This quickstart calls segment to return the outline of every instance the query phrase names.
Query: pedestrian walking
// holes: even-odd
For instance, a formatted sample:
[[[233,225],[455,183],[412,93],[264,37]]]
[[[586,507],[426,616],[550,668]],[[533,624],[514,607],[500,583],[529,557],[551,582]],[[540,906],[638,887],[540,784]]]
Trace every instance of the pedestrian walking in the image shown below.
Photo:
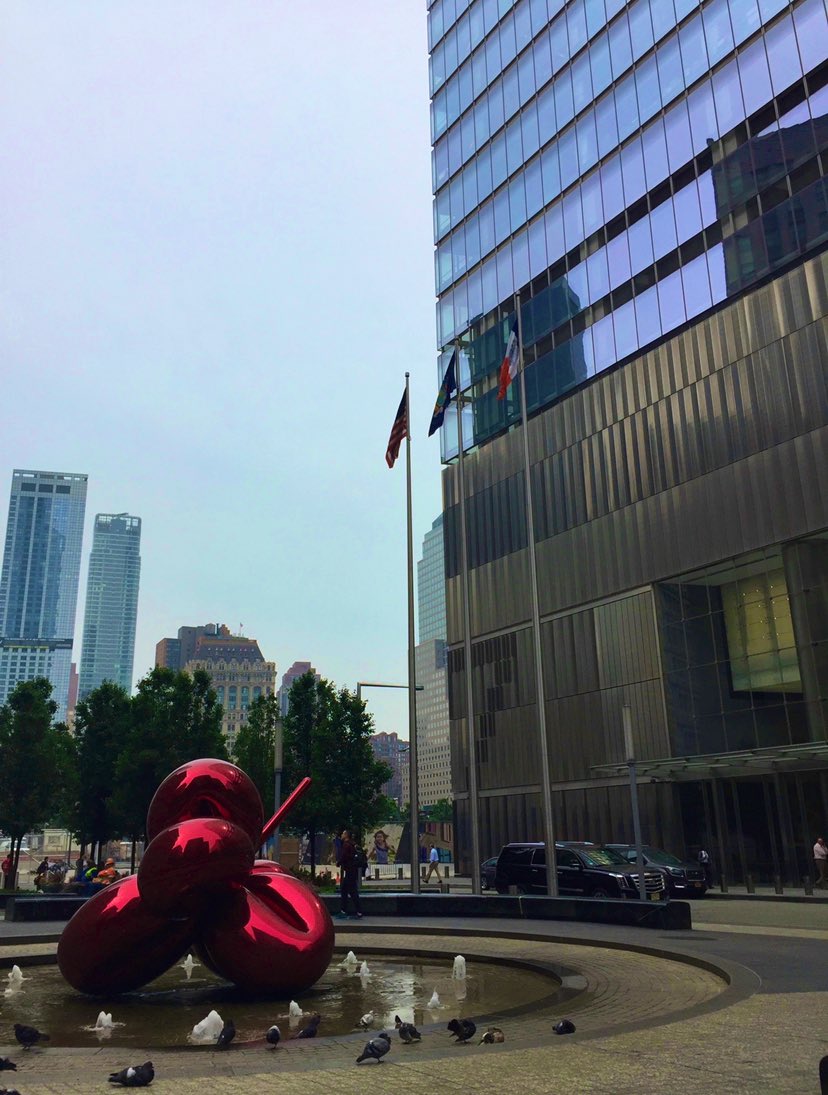
[[[828,881],[828,848],[824,838],[820,836],[817,839],[813,849],[813,854],[817,878],[816,881],[816,886],[823,889]]]
[[[704,873],[706,885],[709,889],[712,885],[712,874],[711,859],[709,853],[702,847],[698,854],[698,861]]]
[[[340,869],[340,889],[341,909],[338,915],[339,919],[348,918],[348,898],[353,902],[355,918],[362,918],[359,897],[359,880],[360,868],[356,847],[348,830],[343,830],[341,836],[341,845],[337,865]]]
[[[431,876],[432,872],[436,872],[438,881],[440,881],[441,877],[439,867],[439,854],[433,842],[430,846],[429,857],[429,867],[426,875],[424,881],[428,882]]]

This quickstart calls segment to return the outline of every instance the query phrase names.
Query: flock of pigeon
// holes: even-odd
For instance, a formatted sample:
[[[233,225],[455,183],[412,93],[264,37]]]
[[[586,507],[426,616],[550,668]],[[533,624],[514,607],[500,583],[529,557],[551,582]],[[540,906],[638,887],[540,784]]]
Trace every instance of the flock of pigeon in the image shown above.
[[[152,1061],[127,1067],[109,1075],[109,1082],[124,1087],[144,1087],[152,1083],[155,1075]],[[356,1060],[357,1064],[372,1060],[380,1063],[391,1047],[390,1035],[384,1031],[369,1040]],[[478,1032],[473,1020],[466,1018],[454,1018],[446,1026],[458,1044],[468,1045]],[[25,1050],[49,1040],[49,1036],[34,1027],[16,1023],[14,1029],[16,1040]],[[407,1045],[420,1042],[423,1038],[414,1024],[404,1021],[396,1014],[395,1027],[401,1041]],[[323,1016],[314,1012],[303,1025],[290,1035],[290,1039],[308,1039],[316,1036]],[[224,1024],[215,1044],[217,1049],[227,1049],[236,1037],[236,1026],[230,1018]],[[497,1044],[506,1041],[502,1028],[489,1026],[477,1044]],[[279,1026],[273,1024],[266,1033],[265,1041],[272,1048],[277,1048],[282,1038]],[[569,1020],[562,1020],[553,1028],[556,1034],[575,1033],[574,1024]],[[373,1011],[362,1016],[356,1026],[361,1029],[370,1029],[374,1021]],[[0,1071],[17,1071],[17,1065],[8,1058],[0,1058]],[[0,1095],[20,1095],[16,1090],[0,1086]]]

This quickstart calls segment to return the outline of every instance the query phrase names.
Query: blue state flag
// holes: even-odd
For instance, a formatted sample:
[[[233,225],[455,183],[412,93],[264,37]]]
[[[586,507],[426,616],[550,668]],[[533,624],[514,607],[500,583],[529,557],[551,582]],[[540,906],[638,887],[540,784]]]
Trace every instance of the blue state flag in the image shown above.
[[[448,364],[441,387],[438,393],[428,433],[429,438],[443,425],[445,413],[448,408],[457,389],[455,372],[456,360],[456,348]]]

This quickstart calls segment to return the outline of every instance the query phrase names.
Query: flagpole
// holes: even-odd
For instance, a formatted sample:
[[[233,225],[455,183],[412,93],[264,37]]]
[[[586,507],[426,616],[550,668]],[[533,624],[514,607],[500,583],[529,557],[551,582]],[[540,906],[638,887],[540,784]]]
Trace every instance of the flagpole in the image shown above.
[[[417,895],[420,891],[419,842],[419,810],[416,720],[415,626],[414,621],[414,569],[411,464],[411,441],[409,380],[410,374],[405,372],[406,409],[406,470],[407,492],[407,555],[408,577],[408,681],[409,703],[409,767],[411,854],[411,893]]]
[[[460,503],[461,579],[464,626],[464,653],[467,719],[469,821],[472,857],[471,872],[473,894],[481,894],[478,779],[475,733],[474,698],[472,663],[471,619],[468,580],[469,572],[468,561],[464,457],[460,355],[461,343],[458,339],[455,344],[455,359],[457,391],[457,428],[459,461],[458,478]]]
[[[551,777],[547,734],[538,588],[533,501],[532,497],[527,406],[524,370],[524,356],[522,322],[519,294],[515,294],[514,301],[517,319],[519,359],[518,380],[519,384],[523,446],[528,548],[530,568],[532,621],[536,687],[536,696],[542,784],[542,807],[546,853],[547,892],[551,896],[558,896],[554,819],[552,804]]]

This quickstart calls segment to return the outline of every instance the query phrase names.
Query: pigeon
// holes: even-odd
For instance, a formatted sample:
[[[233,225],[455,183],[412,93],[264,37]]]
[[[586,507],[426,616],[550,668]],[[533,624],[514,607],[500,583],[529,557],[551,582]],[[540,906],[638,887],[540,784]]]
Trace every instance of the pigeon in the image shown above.
[[[279,1027],[276,1025],[272,1025],[266,1033],[266,1042],[273,1047],[276,1048],[281,1038],[281,1033]]]
[[[489,1027],[486,1031],[478,1044],[488,1044],[503,1043],[505,1040],[505,1036],[503,1030],[497,1027]]]
[[[421,1036],[414,1024],[402,1021],[399,1015],[395,1015],[395,1026],[399,1033],[400,1039],[406,1044],[410,1044],[415,1041],[420,1042]]]
[[[571,1034],[575,1032],[575,1026],[569,1019],[563,1019],[554,1025],[554,1033],[560,1035]]]
[[[822,1057],[819,1063],[819,1074],[821,1095],[828,1095],[828,1055]]]
[[[9,1089],[5,1088],[0,1088],[0,1095],[21,1095],[16,1089]]]
[[[458,1019],[454,1018],[448,1023],[447,1029],[451,1031],[456,1039],[458,1044],[466,1044],[476,1034],[476,1025],[471,1019]]]
[[[216,1044],[217,1048],[223,1049],[227,1049],[234,1038],[236,1034],[236,1029],[232,1019],[228,1019],[225,1023],[217,1039]]]
[[[357,1065],[366,1060],[376,1060],[378,1064],[382,1063],[381,1058],[388,1053],[390,1049],[390,1036],[385,1032],[381,1032],[377,1037],[372,1039],[367,1042],[360,1056],[356,1060]]]
[[[17,1023],[14,1026],[15,1036],[18,1042],[25,1050],[41,1041],[46,1041],[50,1040],[49,1035],[41,1032],[33,1027]]]
[[[8,1058],[0,1058],[0,1071],[6,1070],[17,1071],[17,1065]]]
[[[151,1060],[136,1066],[131,1066],[109,1075],[109,1082],[126,1087],[148,1086],[154,1078],[154,1069]]]
[[[374,1012],[372,1010],[367,1013],[363,1014],[356,1025],[360,1029],[366,1030],[370,1029],[374,1022]]]
[[[312,1038],[316,1036],[318,1027],[322,1016],[318,1013],[314,1013],[307,1022],[297,1031],[291,1035],[291,1039],[297,1039]]]

